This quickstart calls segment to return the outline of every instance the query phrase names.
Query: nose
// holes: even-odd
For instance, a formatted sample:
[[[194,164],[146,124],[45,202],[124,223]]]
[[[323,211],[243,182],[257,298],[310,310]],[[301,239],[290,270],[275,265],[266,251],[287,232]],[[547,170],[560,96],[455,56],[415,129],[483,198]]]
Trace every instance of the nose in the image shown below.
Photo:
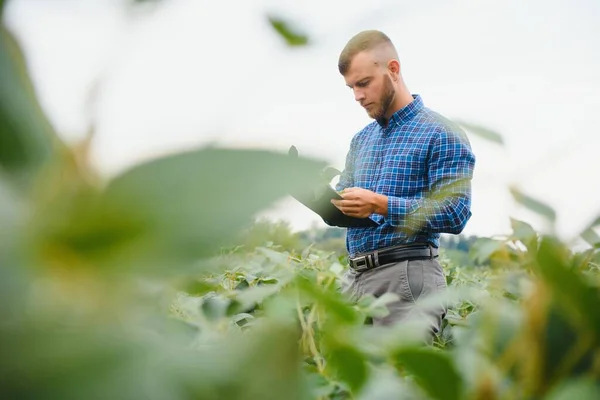
[[[354,88],[354,97],[357,102],[362,102],[363,99],[364,101],[365,96],[363,91],[357,88]]]

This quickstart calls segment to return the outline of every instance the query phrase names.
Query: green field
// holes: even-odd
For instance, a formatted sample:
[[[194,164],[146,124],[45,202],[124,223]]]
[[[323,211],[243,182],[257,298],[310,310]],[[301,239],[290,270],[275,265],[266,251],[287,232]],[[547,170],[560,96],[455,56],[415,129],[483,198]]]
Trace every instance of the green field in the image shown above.
[[[430,344],[422,342],[423,321],[383,328],[364,324],[369,317],[385,314],[392,294],[353,303],[338,291],[346,265],[342,230],[332,229],[292,233],[285,223],[254,222],[254,216],[291,192],[308,188],[326,165],[318,160],[290,157],[270,151],[200,148],[139,164],[107,181],[89,166],[85,143],[68,147],[54,131],[39,106],[17,44],[3,26],[0,36],[0,387],[1,399],[465,399],[599,399],[600,395],[600,244],[598,217],[579,236],[589,246],[577,252],[551,234],[535,232],[526,222],[513,220],[513,234],[503,238],[445,238],[441,259],[450,289],[442,296],[419,302],[419,308],[434,302],[447,302],[449,310],[442,333]],[[552,224],[554,212],[539,201],[514,193],[516,200]]]

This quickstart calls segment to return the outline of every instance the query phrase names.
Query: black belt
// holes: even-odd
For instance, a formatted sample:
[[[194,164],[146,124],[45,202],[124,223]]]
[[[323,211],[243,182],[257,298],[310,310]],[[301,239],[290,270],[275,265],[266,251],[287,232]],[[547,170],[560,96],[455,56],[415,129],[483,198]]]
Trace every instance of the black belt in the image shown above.
[[[417,244],[412,244],[396,246],[380,249],[370,253],[365,253],[349,259],[349,264],[351,268],[357,272],[360,272],[383,265],[408,260],[432,259],[438,256],[438,249],[429,244],[419,243]]]

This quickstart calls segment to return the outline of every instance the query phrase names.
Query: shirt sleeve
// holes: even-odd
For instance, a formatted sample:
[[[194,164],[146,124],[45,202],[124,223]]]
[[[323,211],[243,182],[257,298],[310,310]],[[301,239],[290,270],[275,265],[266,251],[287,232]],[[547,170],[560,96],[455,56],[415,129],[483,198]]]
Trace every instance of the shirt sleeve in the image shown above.
[[[428,165],[428,191],[424,197],[416,199],[388,196],[388,213],[387,222],[394,226],[411,233],[419,232],[446,233],[458,234],[463,230],[471,216],[471,183],[475,162],[475,157],[472,151],[468,140],[464,132],[458,132],[448,129],[440,129],[433,143]]]

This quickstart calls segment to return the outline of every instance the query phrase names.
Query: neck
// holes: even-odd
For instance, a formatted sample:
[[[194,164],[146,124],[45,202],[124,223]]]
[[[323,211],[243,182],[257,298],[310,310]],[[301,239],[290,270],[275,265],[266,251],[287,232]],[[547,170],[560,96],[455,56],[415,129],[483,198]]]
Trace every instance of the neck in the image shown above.
[[[385,119],[389,120],[392,115],[409,104],[414,100],[409,90],[401,82],[397,88],[395,96],[393,101],[385,115]]]

